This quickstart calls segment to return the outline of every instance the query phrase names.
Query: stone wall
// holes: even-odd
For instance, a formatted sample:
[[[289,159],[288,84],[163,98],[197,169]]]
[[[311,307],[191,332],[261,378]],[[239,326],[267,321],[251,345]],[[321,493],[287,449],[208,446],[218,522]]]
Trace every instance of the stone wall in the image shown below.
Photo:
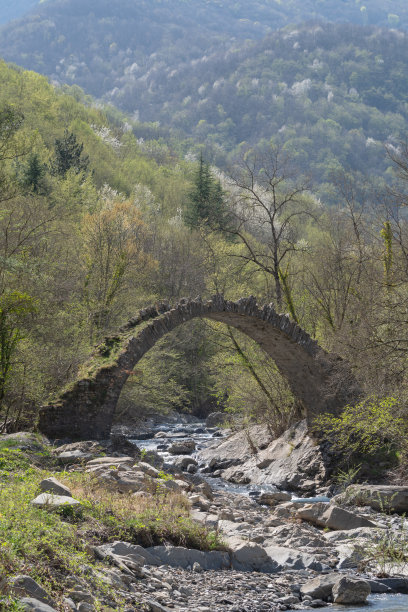
[[[243,298],[235,302],[225,300],[220,294],[209,301],[183,299],[174,309],[165,304],[143,310],[120,329],[118,335],[107,338],[96,349],[85,368],[85,375],[79,378],[55,401],[41,409],[39,419],[39,430],[50,438],[101,439],[109,437],[117,403],[123,386],[136,364],[158,340],[181,324],[197,317],[204,317],[231,325],[257,342],[274,360],[279,370],[288,381],[292,391],[303,407],[307,417],[327,411],[334,412],[359,398],[360,390],[348,364],[337,356],[327,353],[303,330],[287,316],[276,313],[272,305],[258,306],[254,297]]]

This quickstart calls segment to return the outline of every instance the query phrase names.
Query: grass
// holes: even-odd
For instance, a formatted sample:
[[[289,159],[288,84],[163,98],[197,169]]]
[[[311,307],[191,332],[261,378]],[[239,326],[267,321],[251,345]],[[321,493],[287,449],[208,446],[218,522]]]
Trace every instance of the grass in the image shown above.
[[[178,493],[168,492],[159,484],[167,479],[160,479],[149,497],[135,497],[106,490],[92,475],[78,472],[66,476],[63,481],[70,489],[74,497],[84,502],[86,510],[84,511],[80,528],[82,534],[87,540],[95,543],[103,541],[110,542],[119,539],[146,547],[156,545],[167,544],[203,550],[211,550],[215,548],[224,548],[216,533],[189,518],[190,505],[186,497]]]
[[[62,609],[61,599],[64,592],[69,591],[69,576],[84,580],[92,592],[99,594],[100,601],[106,596],[117,601],[117,594],[110,593],[111,587],[104,585],[98,575],[103,565],[93,557],[91,546],[121,540],[148,546],[160,544],[169,544],[208,550],[223,548],[217,534],[190,519],[188,500],[180,494],[166,491],[160,479],[150,496],[141,498],[109,491],[100,484],[94,475],[81,472],[67,473],[50,472],[49,468],[52,461],[45,451],[30,451],[28,455],[15,445],[0,443],[0,575],[9,576],[21,573],[29,575],[48,591],[57,603],[57,608]],[[60,513],[43,510],[32,506],[30,502],[39,494],[39,482],[52,474],[71,488],[74,497],[83,503],[81,511],[77,514],[66,510]],[[0,591],[0,610],[18,610],[17,600]],[[36,454],[36,466],[31,462]],[[119,601],[117,611],[121,609]]]

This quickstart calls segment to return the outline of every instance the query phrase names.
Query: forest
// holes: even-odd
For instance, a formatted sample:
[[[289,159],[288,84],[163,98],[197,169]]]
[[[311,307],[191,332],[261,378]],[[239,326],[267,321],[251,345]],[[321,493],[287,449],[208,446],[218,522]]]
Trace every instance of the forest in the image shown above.
[[[0,55],[9,61],[47,75],[55,85],[78,85],[90,94],[130,115],[136,124],[134,133],[140,138],[164,139],[182,154],[198,153],[203,145],[208,160],[224,170],[245,146],[261,145],[272,138],[297,160],[297,165],[319,185],[321,196],[333,203],[329,175],[334,170],[350,168],[377,177],[380,184],[392,170],[384,148],[397,147],[406,131],[407,80],[407,36],[399,22],[399,29],[352,23],[327,23],[310,19],[315,14],[310,6],[307,23],[291,25],[267,15],[260,18],[251,4],[253,21],[246,21],[244,6],[235,5],[236,16],[229,3],[209,3],[198,12],[197,3],[179,2],[171,6],[139,3],[123,6],[124,16],[110,3],[76,3],[72,1],[45,3],[33,14],[3,27],[0,32]],[[287,11],[293,20],[293,6],[270,3],[260,5],[258,10]],[[321,10],[334,10],[338,3],[317,3]],[[335,21],[341,17],[328,12],[327,16]],[[220,17],[219,11],[234,13]],[[357,4],[342,3],[351,9]],[[375,3],[371,3],[369,11],[374,11]],[[376,24],[387,25],[375,19]]]
[[[1,316],[0,320],[2,425],[31,423],[39,408],[72,380],[94,346],[144,306],[164,299],[173,303],[186,296],[222,294],[231,299],[256,294],[259,304],[273,302],[279,312],[286,312],[326,349],[347,358],[369,397],[391,398],[390,414],[404,413],[406,402],[406,358],[408,339],[406,330],[408,237],[405,206],[408,175],[408,152],[405,146],[388,150],[389,180],[381,189],[360,174],[334,169],[330,177],[336,203],[329,206],[316,196],[310,177],[296,166],[297,159],[274,141],[241,151],[227,173],[214,169],[203,156],[182,159],[168,144],[135,138],[131,125],[110,109],[102,110],[76,88],[64,92],[53,88],[44,77],[2,63],[0,100],[1,178]],[[147,354],[123,390],[118,416],[132,419],[155,410],[182,409],[201,416],[219,407],[247,419],[266,419],[278,433],[299,416],[299,407],[273,364],[254,343],[236,331],[218,324],[195,321],[172,333]]]

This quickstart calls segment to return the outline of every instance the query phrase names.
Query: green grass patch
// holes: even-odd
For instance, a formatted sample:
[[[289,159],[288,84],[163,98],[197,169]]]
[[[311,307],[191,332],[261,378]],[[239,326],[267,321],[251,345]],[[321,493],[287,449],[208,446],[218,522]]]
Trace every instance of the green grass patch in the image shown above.
[[[79,472],[69,473],[61,472],[52,474],[70,487],[74,497],[84,504],[79,512],[66,509],[57,512],[34,507],[30,502],[40,493],[39,484],[41,480],[52,475],[50,471],[31,465],[28,455],[15,445],[0,444],[0,576],[11,576],[21,573],[29,575],[46,589],[57,603],[57,608],[62,610],[61,597],[70,591],[69,577],[73,576],[86,581],[93,593],[100,594],[101,601],[106,594],[116,601],[118,596],[110,592],[111,587],[105,585],[98,574],[103,565],[94,558],[89,545],[97,545],[118,540],[149,546],[159,544],[170,544],[205,550],[224,548],[217,533],[190,519],[188,500],[180,494],[166,491],[163,486],[157,486],[150,496],[140,498],[109,491],[100,484],[94,475]],[[0,609],[18,610],[17,600],[0,593]],[[121,609],[119,601],[117,610]]]

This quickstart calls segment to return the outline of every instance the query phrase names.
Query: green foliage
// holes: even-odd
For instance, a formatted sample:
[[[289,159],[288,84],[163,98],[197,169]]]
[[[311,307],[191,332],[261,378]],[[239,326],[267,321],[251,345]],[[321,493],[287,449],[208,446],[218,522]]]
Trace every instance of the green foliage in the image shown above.
[[[64,177],[69,170],[73,170],[77,174],[87,171],[89,164],[89,156],[82,156],[84,147],[83,143],[78,143],[74,133],[69,133],[66,129],[63,138],[55,140],[55,161],[53,165],[53,171],[58,175]]]
[[[80,0],[70,0],[69,4],[58,2],[47,3],[40,8],[35,26],[30,18],[11,24],[1,33],[0,54],[9,60],[56,78],[56,65],[61,84],[76,83],[64,89],[77,100],[91,104],[78,85],[90,93],[129,112],[138,108],[136,132],[147,155],[160,164],[174,155],[173,147],[179,150],[206,150],[206,158],[219,165],[226,163],[229,152],[237,152],[242,143],[256,144],[277,137],[295,157],[298,164],[320,182],[328,182],[330,165],[356,168],[376,176],[384,175],[388,168],[383,143],[395,144],[406,133],[406,37],[387,28],[407,27],[408,11],[404,0],[393,0],[393,13],[384,10],[384,0],[371,0],[367,6],[348,0],[342,2],[313,0],[272,3],[228,0],[219,2],[173,0],[170,11],[168,2],[142,0],[135,5],[122,0],[127,20],[112,11],[111,1],[103,0],[85,15],[77,4]],[[309,23],[311,17],[324,20],[324,26]],[[110,109],[110,115],[117,121],[121,113]],[[155,32],[153,48],[149,31]],[[180,145],[181,133],[188,140]],[[80,35],[87,31],[86,42]],[[386,27],[375,30],[374,24]]]
[[[397,452],[404,449],[408,435],[406,421],[401,401],[393,397],[380,399],[372,398],[363,401],[354,406],[347,406],[338,417],[328,414],[316,417],[314,421],[314,427],[319,434],[329,441],[333,449],[338,452],[345,463],[349,463],[363,457],[367,460],[381,454],[386,458],[395,459]]]
[[[13,365],[13,361],[18,345],[22,338],[22,330],[21,330],[23,319],[29,314],[34,312],[35,308],[35,301],[27,294],[15,291],[10,293],[4,293],[0,298],[0,405],[3,402],[6,392]],[[6,411],[4,425],[8,416],[8,411]]]
[[[204,161],[201,154],[198,168],[194,177],[194,185],[192,191],[189,193],[184,214],[185,222],[190,228],[196,228],[203,224],[207,225],[212,229],[216,229],[223,227],[226,214],[226,209],[223,192],[220,182],[213,177],[209,164]]]
[[[38,154],[33,152],[29,157],[26,164],[21,171],[21,181],[22,185],[35,193],[41,192],[44,188],[44,180],[47,168],[46,164],[42,163]]]
[[[348,486],[356,482],[357,482],[359,473],[361,469],[361,464],[356,466],[351,466],[349,469],[345,470],[340,469],[336,472],[335,479],[336,484],[339,486],[341,492],[344,492]]]

